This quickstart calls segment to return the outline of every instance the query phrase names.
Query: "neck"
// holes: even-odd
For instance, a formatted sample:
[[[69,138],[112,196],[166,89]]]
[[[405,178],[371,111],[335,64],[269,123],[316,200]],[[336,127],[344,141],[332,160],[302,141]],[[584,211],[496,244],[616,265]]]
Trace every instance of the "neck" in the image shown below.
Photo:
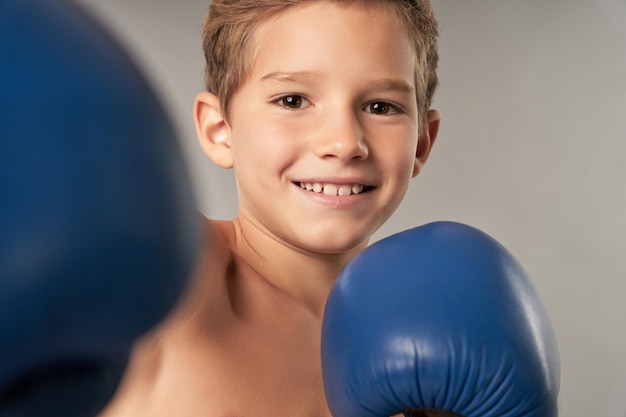
[[[288,245],[271,235],[243,217],[233,220],[236,242],[236,252],[264,279],[279,290],[310,310],[312,314],[321,318],[328,294],[338,275],[349,261],[362,248],[356,248],[346,252],[327,254],[308,252]]]

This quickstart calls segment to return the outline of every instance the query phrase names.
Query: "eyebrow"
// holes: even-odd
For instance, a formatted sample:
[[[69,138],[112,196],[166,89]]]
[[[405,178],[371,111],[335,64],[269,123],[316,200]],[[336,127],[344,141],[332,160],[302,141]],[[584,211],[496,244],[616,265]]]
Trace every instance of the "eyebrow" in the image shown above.
[[[272,72],[263,76],[260,80],[263,82],[271,81],[286,82],[311,82],[317,80],[322,76],[318,72],[310,71],[296,71],[290,72],[278,71],[276,72]]]
[[[310,83],[318,81],[322,76],[319,72],[313,71],[279,71],[266,74],[260,80],[263,82],[282,82],[305,83]],[[383,78],[372,81],[369,85],[371,88],[379,90],[394,91],[404,94],[411,94],[415,93],[415,86],[412,84],[402,79],[388,78]]]
[[[388,91],[396,91],[400,93],[407,94],[411,94],[415,93],[415,86],[407,81],[401,79],[385,78],[381,78],[373,81],[370,85],[371,88],[376,89]]]

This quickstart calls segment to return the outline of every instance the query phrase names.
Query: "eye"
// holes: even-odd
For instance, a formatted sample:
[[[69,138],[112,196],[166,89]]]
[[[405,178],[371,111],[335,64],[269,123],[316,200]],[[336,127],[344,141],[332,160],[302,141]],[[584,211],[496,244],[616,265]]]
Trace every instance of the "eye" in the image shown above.
[[[375,114],[382,115],[388,115],[402,112],[400,108],[390,103],[382,101],[377,101],[369,104],[365,106],[364,111]]]
[[[281,106],[290,109],[299,109],[310,106],[310,102],[305,98],[300,95],[288,95],[281,97],[274,102]]]

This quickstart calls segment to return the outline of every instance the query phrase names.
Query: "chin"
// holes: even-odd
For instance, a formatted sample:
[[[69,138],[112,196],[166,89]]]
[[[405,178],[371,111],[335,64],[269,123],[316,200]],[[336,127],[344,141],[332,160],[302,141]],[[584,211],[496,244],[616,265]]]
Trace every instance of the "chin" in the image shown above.
[[[345,233],[340,230],[335,229],[325,233],[319,230],[314,235],[302,236],[301,241],[306,243],[303,247],[312,252],[322,254],[346,254],[352,252],[356,253],[365,248],[369,241],[371,234],[355,234],[353,230],[352,233]]]

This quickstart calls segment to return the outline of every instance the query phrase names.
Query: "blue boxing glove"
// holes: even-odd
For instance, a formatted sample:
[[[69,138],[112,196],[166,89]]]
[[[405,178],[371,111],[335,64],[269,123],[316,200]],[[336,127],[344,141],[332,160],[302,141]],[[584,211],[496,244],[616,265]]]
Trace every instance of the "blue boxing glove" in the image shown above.
[[[322,360],[324,384],[330,409],[335,417],[386,417],[400,412],[409,416],[450,415],[468,417],[556,417],[560,378],[560,366],[556,340],[548,315],[529,279],[511,254],[492,238],[473,228],[455,223],[442,222],[430,224],[395,235],[373,245],[355,258],[344,270],[330,293],[324,316],[322,336]]]
[[[0,416],[23,417],[45,416],[82,417],[95,415],[111,398],[122,376],[133,341],[160,321],[174,305],[193,268],[199,240],[199,222],[188,178],[171,124],[153,92],[129,58],[95,22],[66,0],[0,0]]]

